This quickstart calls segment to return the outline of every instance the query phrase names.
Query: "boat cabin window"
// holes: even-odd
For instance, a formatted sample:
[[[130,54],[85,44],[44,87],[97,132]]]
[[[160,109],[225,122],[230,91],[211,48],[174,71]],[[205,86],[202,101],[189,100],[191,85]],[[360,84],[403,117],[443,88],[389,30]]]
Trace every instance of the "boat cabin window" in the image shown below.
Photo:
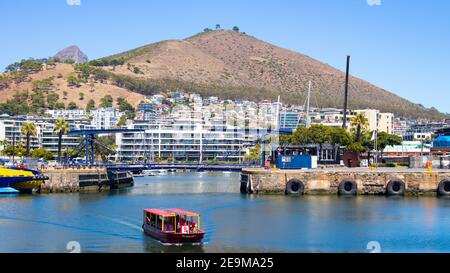
[[[171,216],[167,217],[150,213],[146,213],[146,224],[150,226],[166,232],[175,232],[175,217]]]
[[[200,231],[198,223],[199,221],[198,216],[177,215],[176,217],[177,229],[177,233],[193,233],[198,232]]]

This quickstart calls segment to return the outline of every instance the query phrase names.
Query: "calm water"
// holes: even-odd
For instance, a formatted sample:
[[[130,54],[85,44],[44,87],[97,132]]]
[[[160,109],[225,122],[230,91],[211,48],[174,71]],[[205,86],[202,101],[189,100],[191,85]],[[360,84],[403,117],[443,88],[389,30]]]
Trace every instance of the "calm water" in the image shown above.
[[[133,188],[104,193],[37,195],[10,197],[0,197],[0,252],[68,252],[65,247],[69,241],[79,241],[82,252],[366,252],[367,242],[378,241],[383,252],[450,252],[450,200],[432,197],[412,198],[360,197],[354,198],[341,198],[334,196],[308,196],[297,198],[281,196],[244,196],[239,193],[239,174],[211,173],[190,173],[186,174],[171,174],[137,179]],[[178,207],[200,212],[202,216],[202,227],[207,231],[203,246],[164,246],[144,235],[141,229],[142,209],[148,207]]]

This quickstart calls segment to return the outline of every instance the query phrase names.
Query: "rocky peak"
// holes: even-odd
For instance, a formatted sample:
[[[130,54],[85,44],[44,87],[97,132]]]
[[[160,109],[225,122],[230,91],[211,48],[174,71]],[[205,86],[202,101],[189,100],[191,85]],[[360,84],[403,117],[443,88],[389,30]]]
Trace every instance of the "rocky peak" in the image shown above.
[[[82,52],[79,47],[74,45],[66,48],[57,53],[54,57],[64,62],[67,61],[72,61],[77,64],[84,63],[88,62],[88,58],[87,55]]]

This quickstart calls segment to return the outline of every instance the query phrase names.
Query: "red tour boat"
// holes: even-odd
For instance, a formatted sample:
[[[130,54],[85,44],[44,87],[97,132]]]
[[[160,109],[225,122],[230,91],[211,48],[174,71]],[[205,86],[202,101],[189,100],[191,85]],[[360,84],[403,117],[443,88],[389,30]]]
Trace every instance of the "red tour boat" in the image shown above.
[[[143,229],[146,234],[164,243],[179,244],[200,243],[204,236],[205,232],[200,229],[200,214],[180,209],[171,208],[169,209],[145,209],[143,216]]]

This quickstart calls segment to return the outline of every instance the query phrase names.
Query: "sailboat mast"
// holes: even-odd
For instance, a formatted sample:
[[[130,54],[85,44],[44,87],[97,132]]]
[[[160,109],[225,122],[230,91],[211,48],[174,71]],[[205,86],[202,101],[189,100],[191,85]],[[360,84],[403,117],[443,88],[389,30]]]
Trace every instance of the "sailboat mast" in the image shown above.
[[[311,81],[309,81],[308,89],[307,102],[306,120],[306,128],[309,128],[310,126],[310,104],[311,88]]]

